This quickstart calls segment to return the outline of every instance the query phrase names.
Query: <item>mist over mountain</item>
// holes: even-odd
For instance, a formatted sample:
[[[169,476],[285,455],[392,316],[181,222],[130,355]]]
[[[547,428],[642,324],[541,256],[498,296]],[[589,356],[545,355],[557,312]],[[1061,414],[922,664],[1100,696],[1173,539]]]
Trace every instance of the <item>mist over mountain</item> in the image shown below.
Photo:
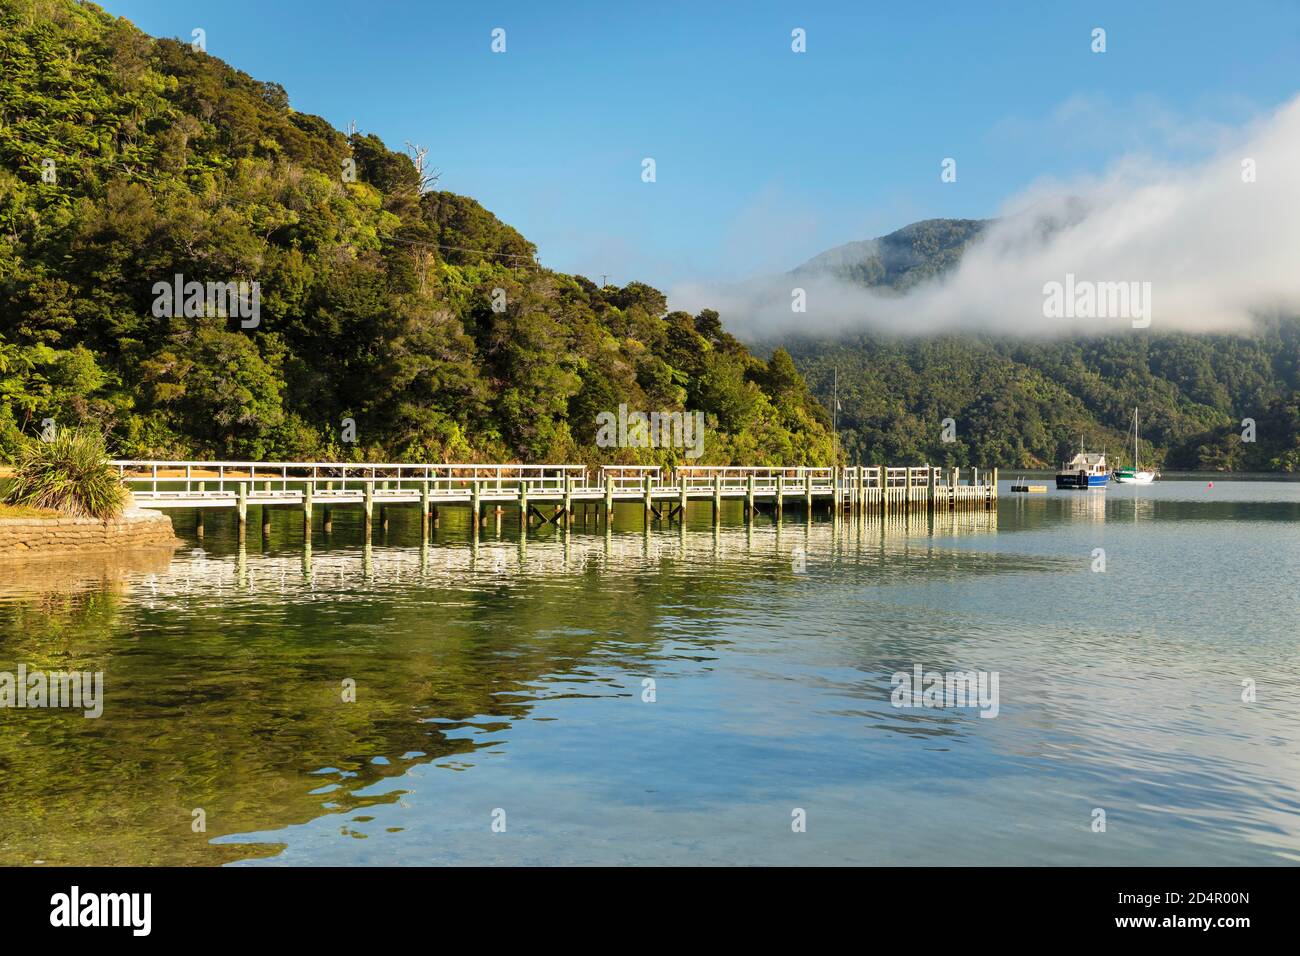
[[[1082,441],[1096,448],[1121,449],[1136,406],[1143,421],[1143,460],[1173,468],[1300,471],[1300,322],[1300,218],[1287,212],[1300,207],[1300,99],[1293,99],[1262,120],[1236,131],[1199,160],[1170,165],[1144,155],[1127,157],[1100,176],[1034,185],[986,220],[927,219],[883,236],[838,245],[786,273],[723,286],[704,284],[674,289],[670,300],[686,308],[706,295],[741,338],[763,349],[785,346],[828,408],[838,371],[840,437],[849,460],[1052,467]],[[955,421],[957,441],[941,442],[943,420]]]
[[[1052,467],[1083,443],[1126,460],[1132,457],[1127,432],[1135,406],[1141,412],[1142,462],[1172,468],[1215,470],[1300,471],[1300,321],[1293,317],[1257,318],[1242,335],[1123,328],[1101,333],[1049,337],[997,334],[980,329],[909,336],[904,329],[774,334],[758,340],[759,351],[784,346],[828,408],[838,394],[840,438],[849,460],[878,463],[915,459],[960,466],[997,463],[1005,467]],[[992,230],[996,220],[932,219],[914,223],[882,237],[844,244],[817,256],[787,274],[786,284],[830,282],[890,296],[905,308],[918,288],[944,281],[961,267],[963,256]],[[1058,220],[1037,220],[1036,232],[1017,230],[1026,241],[1042,242],[1085,214],[1077,203]],[[956,426],[956,442],[942,441],[942,422],[950,417]],[[1255,442],[1242,441],[1244,418],[1255,422]]]

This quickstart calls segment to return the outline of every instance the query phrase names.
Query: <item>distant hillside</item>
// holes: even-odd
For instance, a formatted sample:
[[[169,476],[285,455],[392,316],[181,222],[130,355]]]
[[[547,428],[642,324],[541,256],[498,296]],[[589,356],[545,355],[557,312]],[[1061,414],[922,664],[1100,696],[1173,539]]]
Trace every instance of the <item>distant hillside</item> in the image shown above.
[[[374,135],[345,135],[320,118],[294,111],[282,86],[250,77],[184,42],[147,37],[128,22],[75,0],[0,0],[0,415],[0,454],[51,418],[60,426],[91,422],[108,430],[119,453],[138,457],[347,458],[429,460],[670,461],[681,452],[596,448],[597,414],[626,404],[631,411],[701,410],[708,415],[704,462],[825,464],[833,453],[826,417],[783,352],[763,363],[722,328],[716,312],[667,312],[665,295],[641,283],[615,288],[538,267],[533,244],[471,199],[434,189],[410,156],[391,151]],[[177,276],[201,283],[260,283],[260,316],[252,328],[226,304],[203,303],[187,318],[160,304],[154,285]]]
[[[918,337],[854,334],[836,338],[780,338],[758,348],[786,347],[820,399],[830,406],[835,372],[838,377],[840,439],[848,460],[878,463],[909,461],[1012,467],[1053,467],[1083,439],[1090,446],[1131,458],[1125,437],[1135,406],[1140,408],[1143,459],[1169,468],[1250,471],[1300,471],[1300,319],[1261,322],[1251,336],[1126,332],[1103,336],[1029,340],[971,334]],[[836,247],[800,266],[793,274],[826,274],[856,285],[893,290],[905,297],[907,291],[958,266],[965,250],[992,221],[935,219],[915,223],[886,236]],[[942,421],[950,417],[956,425],[956,442],[941,441]],[[1242,419],[1255,421],[1255,442],[1242,441]]]
[[[864,287],[893,289],[902,293],[922,282],[941,275],[957,265],[968,244],[979,236],[992,220],[932,219],[913,223],[883,237],[847,243],[820,254],[793,271],[794,275],[825,275]]]

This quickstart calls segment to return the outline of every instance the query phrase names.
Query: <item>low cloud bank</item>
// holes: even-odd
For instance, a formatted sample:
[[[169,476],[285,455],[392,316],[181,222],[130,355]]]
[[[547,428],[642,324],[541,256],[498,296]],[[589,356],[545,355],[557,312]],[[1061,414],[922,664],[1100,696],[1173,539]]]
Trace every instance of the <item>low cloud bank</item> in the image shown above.
[[[1298,96],[1265,120],[1240,131],[1234,146],[1194,165],[1170,166],[1145,158],[1126,158],[1101,179],[1040,185],[1016,198],[946,277],[919,285],[906,294],[867,289],[824,276],[793,274],[728,285],[688,284],[670,292],[672,308],[718,308],[729,328],[744,338],[759,339],[788,333],[827,334],[867,330],[917,334],[962,330],[1024,335],[1083,334],[1137,327],[1153,332],[1177,330],[1200,332],[1246,330],[1257,316],[1300,313],[1300,100]],[[793,310],[802,288],[806,311]]]

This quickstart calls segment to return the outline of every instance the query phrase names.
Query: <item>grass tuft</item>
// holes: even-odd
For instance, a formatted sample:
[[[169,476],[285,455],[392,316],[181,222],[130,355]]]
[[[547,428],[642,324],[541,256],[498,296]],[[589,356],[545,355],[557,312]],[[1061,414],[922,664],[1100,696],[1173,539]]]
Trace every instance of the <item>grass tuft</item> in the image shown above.
[[[126,499],[126,490],[110,465],[104,436],[91,429],[66,428],[58,430],[51,441],[24,440],[14,457],[14,468],[4,500],[9,505],[52,510],[66,516],[91,517],[107,520],[121,515]]]

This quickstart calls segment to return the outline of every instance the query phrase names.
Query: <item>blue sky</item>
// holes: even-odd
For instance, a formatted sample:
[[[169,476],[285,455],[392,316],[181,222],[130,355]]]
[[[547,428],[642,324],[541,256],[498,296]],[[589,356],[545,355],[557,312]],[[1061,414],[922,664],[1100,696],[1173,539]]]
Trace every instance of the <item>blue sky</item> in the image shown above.
[[[195,27],[206,29],[208,51],[260,79],[282,83],[296,109],[380,135],[394,149],[409,140],[428,146],[443,188],[474,197],[537,244],[544,265],[621,283],[638,279],[666,289],[683,282],[733,279],[792,267],[828,247],[890,231],[913,220],[939,216],[984,217],[1033,184],[1100,173],[1118,157],[1144,153],[1175,161],[1208,152],[1231,130],[1292,98],[1300,55],[1300,4],[1288,2],[1056,2],[798,3],[432,2],[428,0],[107,0],[101,5],[154,35],[188,38]],[[940,164],[946,156],[957,159],[957,182],[940,182]],[[1090,52],[1093,27],[1107,30],[1107,52]],[[791,29],[806,29],[807,53],[791,52]],[[491,30],[505,28],[507,53],[491,53]],[[657,161],[657,182],[641,182],[644,157]]]

